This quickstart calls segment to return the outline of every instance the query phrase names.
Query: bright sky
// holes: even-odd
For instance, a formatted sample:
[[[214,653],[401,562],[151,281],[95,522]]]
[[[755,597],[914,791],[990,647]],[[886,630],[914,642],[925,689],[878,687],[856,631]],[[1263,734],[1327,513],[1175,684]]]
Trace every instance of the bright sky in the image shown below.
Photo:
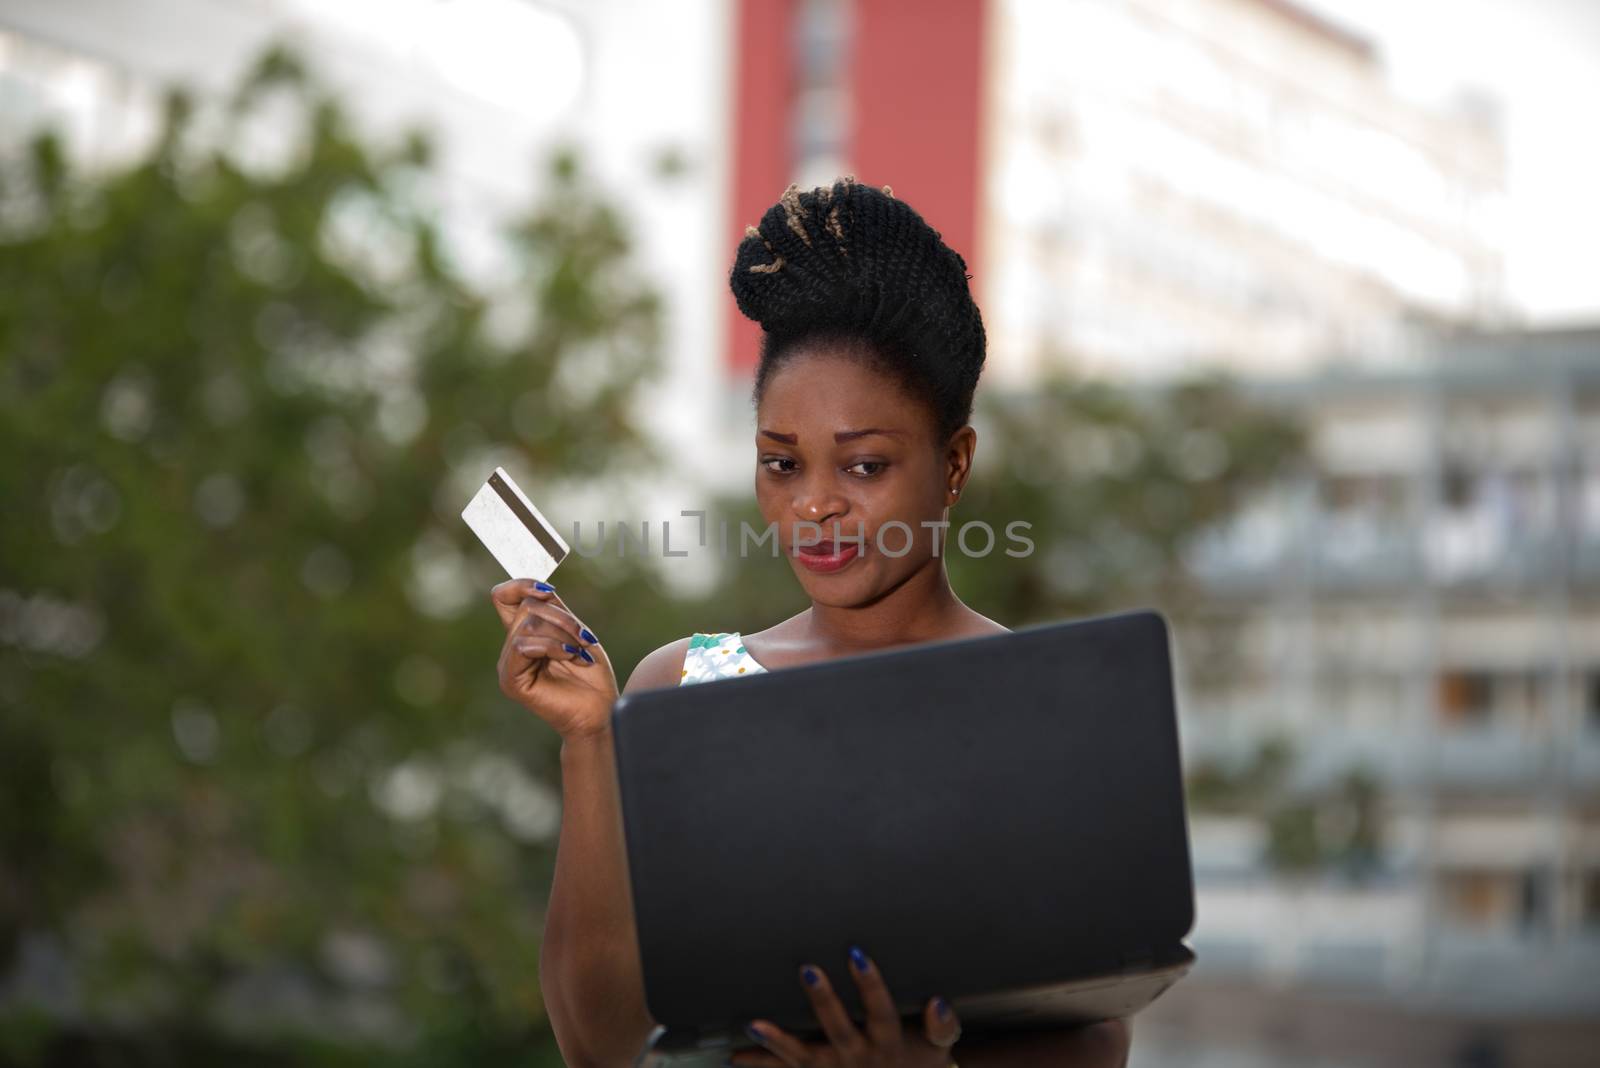
[[[1444,101],[1462,87],[1479,87],[1500,100],[1506,133],[1509,201],[1507,279],[1511,297],[1536,323],[1600,321],[1600,138],[1596,136],[1595,102],[1600,100],[1600,0],[1299,0],[1303,5],[1376,41],[1393,85],[1403,94],[1427,101]]]

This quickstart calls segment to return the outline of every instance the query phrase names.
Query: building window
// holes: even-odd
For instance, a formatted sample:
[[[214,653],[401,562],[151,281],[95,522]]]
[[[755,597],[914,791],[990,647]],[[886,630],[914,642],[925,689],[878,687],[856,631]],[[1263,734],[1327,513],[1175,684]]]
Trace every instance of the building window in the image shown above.
[[[1439,904],[1441,915],[1454,926],[1476,933],[1491,933],[1508,931],[1517,926],[1520,912],[1520,879],[1510,872],[1463,871],[1450,873],[1441,877],[1439,885]]]
[[[1550,881],[1547,873],[1538,871],[1525,871],[1520,876],[1520,895],[1518,917],[1520,931],[1526,935],[1534,934],[1546,925],[1550,909]]]
[[[1551,914],[1551,879],[1548,870],[1535,869],[1521,870],[1473,870],[1449,872],[1440,877],[1438,898],[1441,916],[1453,927],[1475,934],[1505,934],[1532,935],[1548,927]]]
[[[1491,677],[1488,673],[1471,671],[1448,671],[1438,676],[1437,699],[1439,714],[1442,724],[1450,728],[1469,729],[1487,727],[1491,720],[1493,710]]]
[[[848,148],[851,120],[848,80],[852,30],[850,12],[844,0],[803,0],[794,8],[797,88],[793,107],[792,130],[793,177],[803,187],[829,185],[849,169]]]
[[[1580,924],[1585,928],[1592,931],[1600,931],[1600,870],[1592,870],[1582,874],[1581,880],[1579,906],[1580,910]]]

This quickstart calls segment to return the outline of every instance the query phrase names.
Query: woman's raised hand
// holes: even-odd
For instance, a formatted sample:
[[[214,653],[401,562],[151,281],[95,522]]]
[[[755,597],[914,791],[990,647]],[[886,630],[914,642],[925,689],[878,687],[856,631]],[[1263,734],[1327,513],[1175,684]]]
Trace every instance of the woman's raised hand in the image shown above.
[[[495,586],[490,595],[507,633],[497,668],[502,692],[540,717],[566,739],[600,733],[609,728],[609,714],[619,691],[611,664],[595,635],[562,603],[552,585],[530,579],[513,579]]]
[[[906,1032],[892,997],[877,966],[858,948],[850,949],[851,972],[866,1010],[865,1027],[858,1027],[849,1016],[824,971],[815,965],[802,966],[799,977],[827,1040],[819,1043],[805,1043],[767,1021],[752,1021],[747,1033],[767,1051],[742,1051],[729,1058],[729,1064],[754,1068],[948,1068],[952,1063],[951,1049],[960,1036],[960,1023],[943,998],[932,998],[924,1008],[921,1032]]]

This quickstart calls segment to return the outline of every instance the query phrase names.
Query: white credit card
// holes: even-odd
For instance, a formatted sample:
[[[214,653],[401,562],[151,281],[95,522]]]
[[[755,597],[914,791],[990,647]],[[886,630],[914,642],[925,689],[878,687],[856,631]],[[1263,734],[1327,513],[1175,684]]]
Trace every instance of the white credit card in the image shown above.
[[[497,467],[462,512],[462,518],[512,578],[547,579],[571,550],[552,526],[515,484],[503,468]]]

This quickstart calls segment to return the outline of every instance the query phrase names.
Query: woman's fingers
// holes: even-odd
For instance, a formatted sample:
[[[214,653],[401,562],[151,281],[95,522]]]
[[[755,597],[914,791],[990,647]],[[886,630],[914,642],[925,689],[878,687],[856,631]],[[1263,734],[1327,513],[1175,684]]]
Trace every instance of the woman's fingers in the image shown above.
[[[959,1020],[948,1002],[943,997],[936,997],[929,1000],[924,1010],[924,1035],[930,1044],[943,1048],[948,1048],[954,1045],[960,1037],[961,1029]]]
[[[555,595],[555,588],[552,584],[528,578],[510,580],[495,585],[490,592],[491,600],[504,626],[509,630],[514,625],[518,612],[524,601],[530,598],[559,602]]]
[[[517,654],[527,659],[571,660],[583,664],[582,649],[554,638],[542,636],[540,637],[518,638],[512,644]]]
[[[885,1050],[895,1050],[901,1045],[903,1035],[899,1014],[882,975],[872,960],[857,946],[849,950],[850,970],[861,995],[866,1012],[866,1029],[868,1037],[876,1047]]]
[[[521,638],[510,636],[503,648],[498,673],[502,692],[517,701],[537,679],[544,663],[551,661],[573,662],[576,667],[586,667],[575,648],[549,636]]]
[[[808,964],[800,968],[800,977],[817,1019],[828,1040],[848,1062],[866,1050],[867,1042],[850,1018],[822,969]]]
[[[748,1035],[763,1046],[774,1059],[776,1064],[796,1068],[809,1068],[810,1056],[806,1044],[768,1021],[758,1020],[750,1023],[747,1028]],[[759,1056],[755,1054],[742,1053],[737,1055],[740,1063],[768,1066],[775,1064],[773,1060],[747,1060],[743,1058]]]
[[[801,967],[801,980],[831,1049],[801,1042],[767,1021],[754,1021],[747,1031],[767,1052],[743,1051],[730,1058],[732,1064],[754,1068],[802,1067],[816,1063],[864,1064],[868,1055],[898,1064],[905,1038],[897,1009],[881,972],[859,947],[850,948],[850,968],[867,1011],[867,1036],[855,1028],[824,971],[812,964]],[[953,1009],[943,997],[931,998],[924,1010],[924,1035],[929,1045],[947,1051],[959,1040],[961,1028]]]
[[[594,643],[595,636],[575,617],[564,609],[529,598],[522,606],[518,620],[511,633],[517,636],[547,635],[553,633],[561,637],[563,641],[579,647]]]
[[[493,589],[493,602],[507,628],[498,668],[500,691],[541,718],[566,739],[605,732],[618,689],[611,664],[597,637],[563,605],[550,584],[524,579],[498,585]]]
[[[509,634],[516,635],[524,631],[532,635],[555,629],[565,634],[566,643],[584,649],[577,657],[586,664],[596,664],[596,657],[583,647],[599,645],[599,638],[569,610],[550,583],[531,579],[515,579],[496,585],[491,592],[491,598]]]

